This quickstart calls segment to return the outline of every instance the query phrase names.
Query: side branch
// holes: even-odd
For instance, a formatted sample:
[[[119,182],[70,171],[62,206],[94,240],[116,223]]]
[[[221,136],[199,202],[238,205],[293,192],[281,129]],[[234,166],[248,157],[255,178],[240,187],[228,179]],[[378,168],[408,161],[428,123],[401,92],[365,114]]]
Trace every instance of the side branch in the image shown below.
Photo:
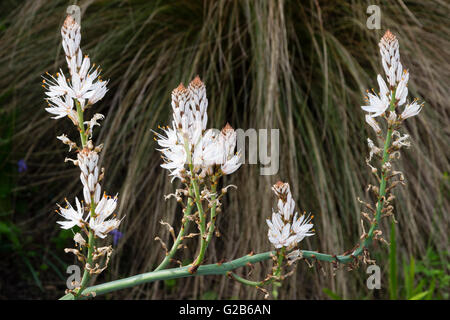
[[[118,280],[113,281],[86,288],[83,292],[83,295],[93,293],[99,295],[127,288],[146,283],[163,280],[181,278],[204,275],[225,275],[230,271],[245,266],[249,263],[254,264],[265,260],[269,260],[273,255],[277,255],[275,250],[253,255],[249,255],[221,264],[212,264],[200,266],[194,275],[189,272],[189,266],[169,269],[145,273]],[[302,251],[303,258],[308,258],[331,262],[336,261],[343,263],[347,263],[352,261],[351,255],[343,256],[337,256],[310,251]],[[71,300],[75,298],[72,294],[68,294],[60,298],[60,300]]]

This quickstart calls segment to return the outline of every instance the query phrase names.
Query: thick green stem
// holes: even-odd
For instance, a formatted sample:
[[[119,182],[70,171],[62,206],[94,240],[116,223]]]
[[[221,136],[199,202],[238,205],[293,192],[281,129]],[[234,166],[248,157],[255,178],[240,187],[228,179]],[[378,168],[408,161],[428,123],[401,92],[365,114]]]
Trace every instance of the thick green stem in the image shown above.
[[[277,254],[275,250],[253,255],[247,255],[232,261],[220,264],[219,263],[200,266],[195,274],[190,273],[188,266],[163,270],[140,274],[126,278],[86,288],[82,294],[87,294],[93,292],[99,295],[131,287],[142,284],[156,281],[204,275],[226,275],[228,271],[243,267],[250,263],[252,264],[271,259],[275,255]],[[301,252],[304,258],[321,260],[330,262],[334,261],[338,261],[342,263],[346,263],[352,261],[351,256],[335,256],[306,250]],[[67,294],[60,299],[73,299],[73,294]]]
[[[182,225],[178,235],[172,247],[164,259],[161,263],[154,271],[158,271],[166,268],[172,258],[177,250],[182,240],[190,220],[187,218],[190,216],[193,206],[193,202],[191,197],[192,195],[192,190],[189,186],[189,196],[186,209],[185,209],[183,217]]]
[[[87,137],[85,133],[84,120],[83,111],[80,104],[78,100],[75,100],[76,107],[77,111],[79,128],[80,132],[80,137],[82,145],[82,149],[83,148],[86,146],[87,142]]]
[[[146,273],[102,284],[87,288],[82,294],[87,294],[93,292],[97,295],[99,295],[114,291],[131,287],[141,284],[162,280],[190,277],[196,275],[226,275],[227,272],[245,266],[249,263],[255,263],[269,259],[274,252],[266,252],[261,254],[251,255],[247,255],[238,259],[222,264],[213,264],[200,266],[195,274],[190,273],[189,267],[184,267],[169,269]],[[67,294],[60,299],[66,300],[73,299],[73,295]]]

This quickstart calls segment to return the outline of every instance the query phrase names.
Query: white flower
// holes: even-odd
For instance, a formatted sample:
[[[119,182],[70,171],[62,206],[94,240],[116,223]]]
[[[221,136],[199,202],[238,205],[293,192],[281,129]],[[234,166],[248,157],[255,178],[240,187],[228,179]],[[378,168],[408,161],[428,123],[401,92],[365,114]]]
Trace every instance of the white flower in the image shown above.
[[[104,81],[100,79],[98,81],[94,83],[90,86],[90,90],[85,96],[88,100],[88,104],[92,105],[102,99],[108,90],[106,86],[109,81]],[[89,76],[93,77],[93,74]]]
[[[223,141],[223,145],[224,149],[222,153],[223,153],[223,161],[220,163],[222,172],[227,175],[232,173],[236,171],[241,165],[240,159],[241,155],[240,150],[235,153],[236,144],[237,136],[235,130],[227,123],[225,127],[222,129],[220,137]]]
[[[221,134],[218,130],[214,129],[208,129],[203,135],[199,143],[195,147],[193,155],[193,162],[195,171],[202,169],[207,171],[210,169],[212,170],[215,165],[221,165],[226,157],[225,154],[225,149],[224,140]]]
[[[236,143],[236,133],[232,127],[228,124],[219,132],[218,130],[212,129],[206,131],[201,140],[200,144],[196,145],[193,158],[195,167],[201,169],[208,171],[210,169],[214,166],[220,166],[222,173],[226,175],[230,174],[236,171],[241,165],[240,159],[241,155],[240,151],[235,153]]]
[[[382,62],[390,87],[388,88],[386,84],[379,74],[377,78],[380,88],[380,92],[379,96],[374,93],[368,93],[367,101],[369,102],[367,106],[362,106],[362,109],[370,113],[370,117],[375,117],[383,114],[388,108],[392,98],[395,98],[395,107],[399,107],[405,104],[408,96],[408,89],[409,73],[402,65],[400,61],[399,46],[397,38],[388,30],[382,38],[379,43]],[[416,115],[421,111],[422,105],[419,105],[415,99],[411,104],[407,104],[403,111],[398,118],[400,121]],[[390,111],[387,119],[390,126],[396,124],[397,118],[397,113],[394,110]],[[379,127],[377,123],[370,120],[366,115],[366,122],[378,133]],[[392,92],[395,88],[395,97],[392,97]]]
[[[96,216],[102,216],[103,221],[104,220],[110,216],[114,211],[116,209],[117,203],[117,195],[112,198],[105,195],[104,195],[100,201],[96,206],[95,211]]]
[[[107,234],[113,230],[118,228],[122,220],[119,220],[114,218],[107,220],[113,213],[116,208],[117,204],[117,195],[113,198],[109,197],[105,195],[96,207],[95,212],[95,217],[91,217],[89,223],[89,227],[94,231],[95,235],[101,238],[105,238]]]
[[[418,104],[417,100],[414,101],[406,106],[403,112],[401,113],[400,118],[402,119],[406,119],[410,117],[418,115],[422,109],[423,105],[424,104]]]
[[[70,203],[66,200],[67,206],[64,208],[58,205],[59,207],[59,213],[62,217],[66,219],[68,221],[57,221],[58,224],[60,224],[62,229],[69,229],[75,226],[76,225],[80,227],[82,227],[84,223],[83,217],[84,211],[84,206],[79,202],[78,198],[75,199],[76,203],[76,210],[72,207]]]
[[[282,247],[287,247],[291,244],[295,237],[291,237],[291,231],[289,223],[285,224],[283,223],[279,214],[274,212],[272,216],[272,222],[268,218],[266,221],[269,227],[268,236],[270,242],[278,249]]]
[[[164,163],[160,166],[170,171],[170,175],[171,175],[175,178],[181,178],[181,173],[184,169],[185,165],[187,162],[187,155],[184,143],[184,139],[179,131],[175,129],[175,121],[174,123],[174,127],[170,128],[162,129],[165,135],[156,133],[157,139],[155,138],[157,142],[162,148],[157,150],[161,151]]]
[[[226,160],[224,164],[221,165],[221,171],[226,175],[232,174],[233,173],[239,169],[242,163],[241,162],[241,153],[239,152],[233,156],[227,160]]]
[[[91,218],[89,224],[90,228],[94,231],[94,234],[102,239],[106,237],[108,233],[118,228],[122,220],[112,219],[104,221],[103,222],[101,218]]]
[[[409,78],[409,73],[405,70],[404,69],[404,73],[400,81],[399,82],[397,87],[395,97],[397,101],[398,99],[398,106],[400,106],[404,104],[408,95],[408,90],[407,86]]]
[[[313,223],[310,223],[312,219],[314,216],[303,214],[297,220],[297,213],[296,213],[293,220],[292,229],[293,231],[296,235],[295,241],[298,242],[302,241],[305,237],[314,235],[315,234],[311,231],[313,227]]]
[[[66,78],[63,73],[61,69],[59,70],[61,71],[56,73],[56,77],[47,73],[48,78],[44,77],[43,82],[42,80],[43,85],[41,85],[48,90],[45,94],[51,98],[63,96],[64,95],[68,95],[69,97],[73,97],[74,93]]]
[[[285,221],[289,221],[294,213],[295,207],[295,202],[292,198],[292,196],[290,192],[286,196],[285,200],[280,198],[278,201],[277,206],[280,213],[283,217]]]
[[[73,108],[74,104],[73,103],[73,99],[67,95],[62,96],[45,99],[50,107],[44,109],[55,116],[51,119],[58,119],[62,118],[66,116],[74,123],[74,125],[78,126],[78,117],[77,113]]]
[[[367,95],[366,100],[369,104],[365,106],[360,107],[365,111],[370,112],[372,117],[376,117],[384,113],[389,106],[390,98],[390,92],[387,87],[384,81],[380,75],[378,75],[377,78],[380,89],[380,95],[367,91]]]
[[[70,81],[68,81],[61,70],[55,77],[48,74],[49,78],[44,78],[43,85],[47,90],[46,95],[52,99],[63,96],[66,96],[64,103],[69,104],[69,100],[73,99],[77,99],[84,111],[86,105],[91,105],[102,99],[107,91],[106,85],[109,81],[102,81],[99,76],[99,67],[95,68],[91,67],[91,63],[88,55],[83,58],[80,46],[81,36],[80,27],[74,19],[68,15],[61,30],[63,48],[66,55],[66,59],[71,75]],[[46,110],[52,113],[56,112],[59,117],[66,115],[62,110]],[[53,102],[60,108],[60,101],[48,101]],[[71,103],[73,109],[73,100]]]
[[[93,104],[102,99],[107,91],[106,84],[107,86],[108,81],[102,81],[101,79],[97,79],[98,75],[97,69],[90,73],[84,78],[78,73],[73,73],[71,80],[71,91],[68,92],[73,98],[79,100],[84,110],[85,105],[85,101],[88,100],[88,104]]]
[[[313,216],[309,216],[301,215],[299,218],[297,213],[294,214],[295,209],[295,205],[288,183],[277,182],[272,188],[279,199],[277,203],[278,211],[272,213],[272,220],[267,219],[266,221],[269,227],[268,236],[270,242],[278,249],[284,247],[290,250],[306,237],[314,235],[312,228],[314,224],[310,223]]]

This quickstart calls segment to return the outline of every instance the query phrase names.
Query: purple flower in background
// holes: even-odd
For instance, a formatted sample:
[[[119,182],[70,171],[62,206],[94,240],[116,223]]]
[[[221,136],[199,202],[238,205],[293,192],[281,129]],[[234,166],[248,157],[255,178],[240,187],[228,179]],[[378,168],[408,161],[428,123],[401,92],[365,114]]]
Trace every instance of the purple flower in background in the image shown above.
[[[17,163],[18,167],[18,171],[19,173],[23,173],[23,172],[27,171],[28,168],[26,163],[24,159],[20,159]]]
[[[123,233],[116,229],[112,231],[111,230],[110,234],[113,235],[113,246],[117,246],[117,244],[119,240],[119,239],[123,237]]]

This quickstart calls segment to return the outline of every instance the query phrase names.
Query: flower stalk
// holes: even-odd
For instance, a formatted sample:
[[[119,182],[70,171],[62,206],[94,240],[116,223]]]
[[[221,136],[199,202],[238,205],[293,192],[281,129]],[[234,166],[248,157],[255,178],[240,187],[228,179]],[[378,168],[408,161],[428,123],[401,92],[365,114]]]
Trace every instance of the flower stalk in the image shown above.
[[[66,134],[56,137],[69,147],[69,152],[75,148],[77,152],[76,159],[66,158],[66,162],[70,161],[80,169],[80,179],[83,186],[83,195],[84,201],[80,201],[75,197],[76,209],[67,201],[66,207],[59,206],[58,214],[65,219],[57,222],[65,230],[78,226],[88,238],[87,242],[81,233],[74,233],[75,248],[66,248],[65,252],[74,254],[84,265],[84,272],[80,283],[73,282],[71,287],[67,291],[72,293],[75,298],[80,298],[92,275],[101,273],[107,266],[112,252],[112,246],[97,247],[97,238],[104,238],[119,227],[121,220],[116,219],[114,214],[117,204],[117,197],[101,196],[101,187],[100,182],[104,176],[104,169],[98,167],[99,155],[102,149],[102,145],[95,146],[92,139],[94,126],[101,125],[97,122],[105,117],[97,112],[89,121],[84,122],[84,112],[104,97],[107,91],[106,86],[108,82],[100,79],[98,66],[95,70],[88,56],[83,56],[80,46],[81,36],[81,26],[68,14],[61,29],[62,43],[69,71],[70,77],[66,77],[61,69],[54,77],[47,72],[43,80],[43,86],[46,90],[48,107],[44,109],[53,115],[52,119],[69,118],[76,127],[80,135],[81,147],[70,140]]]
[[[381,178],[379,188],[379,195],[376,207],[375,219],[370,228],[366,238],[362,241],[360,246],[353,252],[352,256],[359,256],[365,248],[367,248],[373,240],[374,232],[379,224],[381,216],[381,212],[384,205],[384,199],[386,195],[386,183],[387,183],[385,170],[382,170]],[[393,129],[389,126],[386,134],[382,158],[381,167],[382,169],[389,159],[389,153],[388,151],[391,146],[392,137]],[[389,110],[392,112],[395,112],[395,90],[394,90],[391,97]]]
[[[83,111],[80,104],[78,100],[75,100],[76,107],[78,118],[78,124],[80,132],[80,138],[82,146],[83,149],[86,146],[87,142],[87,138],[85,133],[84,118]]]
[[[157,271],[165,269],[169,264],[179,247],[183,239],[186,230],[189,224],[189,217],[191,214],[193,206],[192,193],[192,188],[189,188],[189,197],[187,201],[187,206],[184,211],[182,223],[182,225],[176,239],[173,244],[171,248],[166,256],[160,264],[154,271]]]

